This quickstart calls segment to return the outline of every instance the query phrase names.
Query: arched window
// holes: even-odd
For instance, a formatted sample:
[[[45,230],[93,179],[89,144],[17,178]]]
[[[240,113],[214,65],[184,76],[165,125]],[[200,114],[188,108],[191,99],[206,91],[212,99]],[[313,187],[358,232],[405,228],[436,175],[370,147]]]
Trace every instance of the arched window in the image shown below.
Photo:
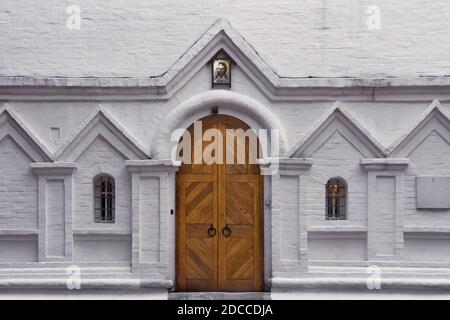
[[[344,180],[340,178],[333,178],[327,181],[326,188],[326,220],[346,220],[346,205],[347,189],[346,184]]]
[[[100,223],[114,223],[115,219],[115,181],[113,177],[109,175],[100,175],[94,178],[94,200],[95,222]]]

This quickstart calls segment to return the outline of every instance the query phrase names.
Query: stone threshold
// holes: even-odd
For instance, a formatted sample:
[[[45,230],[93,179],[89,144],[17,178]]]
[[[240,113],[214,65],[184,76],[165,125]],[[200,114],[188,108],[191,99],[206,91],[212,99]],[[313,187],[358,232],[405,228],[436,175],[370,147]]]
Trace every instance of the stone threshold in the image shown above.
[[[270,300],[271,296],[269,292],[169,292],[168,297],[169,300]]]

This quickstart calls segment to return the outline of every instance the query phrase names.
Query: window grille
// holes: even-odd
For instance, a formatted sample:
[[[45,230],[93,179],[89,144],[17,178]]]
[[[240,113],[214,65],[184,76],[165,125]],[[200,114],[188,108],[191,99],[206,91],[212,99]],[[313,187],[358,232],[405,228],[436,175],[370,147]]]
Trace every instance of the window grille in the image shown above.
[[[332,178],[327,182],[326,187],[326,220],[346,220],[346,203],[347,189],[345,181],[339,178]]]
[[[95,222],[98,223],[115,223],[115,181],[113,177],[108,175],[101,175],[94,178],[94,200]]]

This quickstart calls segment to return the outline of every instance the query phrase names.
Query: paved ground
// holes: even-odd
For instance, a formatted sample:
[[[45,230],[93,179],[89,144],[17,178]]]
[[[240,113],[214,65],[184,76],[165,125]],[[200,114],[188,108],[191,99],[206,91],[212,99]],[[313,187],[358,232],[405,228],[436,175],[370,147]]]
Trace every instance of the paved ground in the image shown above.
[[[231,293],[218,292],[178,293],[169,293],[160,291],[148,290],[85,290],[81,291],[57,290],[24,291],[22,290],[2,290],[0,293],[0,300],[17,299],[33,299],[44,300],[51,299],[74,300],[94,300],[98,299],[105,300],[127,299],[134,300],[151,300],[155,299],[186,300],[275,300],[338,300],[382,300],[398,299],[402,300],[429,299],[441,299],[450,300],[450,291],[417,291],[399,292],[385,290],[377,291],[327,291],[280,292],[264,293],[257,292]]]
[[[243,292],[239,293],[219,292],[195,292],[187,293],[182,292],[178,293],[169,293],[169,299],[174,300],[270,300],[271,298],[270,293],[262,292]]]

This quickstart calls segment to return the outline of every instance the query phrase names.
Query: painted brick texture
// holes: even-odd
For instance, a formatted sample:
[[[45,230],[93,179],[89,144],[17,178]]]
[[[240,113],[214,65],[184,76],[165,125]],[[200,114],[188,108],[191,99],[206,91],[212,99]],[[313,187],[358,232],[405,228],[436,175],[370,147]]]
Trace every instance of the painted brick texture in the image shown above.
[[[337,224],[342,225],[348,224],[360,226],[365,226],[367,218],[367,176],[359,164],[360,160],[363,156],[339,131],[335,131],[329,138],[313,155],[315,162],[310,171],[310,184],[308,190],[308,226],[333,225]],[[347,220],[343,221],[325,221],[325,186],[328,180],[333,177],[341,177],[346,181],[348,190],[347,208],[346,212]]]
[[[425,224],[429,226],[448,226],[450,222],[450,210],[438,210],[416,209],[416,175],[446,176],[450,175],[450,143],[442,137],[438,132],[432,130],[428,135],[414,150],[410,155],[411,161],[412,162],[405,175],[405,193],[404,197],[405,213],[405,226],[415,226]]]
[[[111,144],[101,137],[98,137],[77,160],[78,167],[74,176],[74,229],[118,229],[131,230],[131,197],[130,176],[126,167],[124,157],[115,150]],[[102,173],[109,174],[114,177],[116,185],[116,200],[115,224],[107,224],[95,223],[94,218],[94,206],[93,202],[94,196],[93,181],[94,177]]]
[[[134,152],[139,148],[126,148],[136,140],[157,160],[166,159],[171,146],[169,130],[186,127],[196,120],[211,113],[211,106],[219,105],[219,112],[240,118],[256,129],[276,124],[286,133],[285,146],[288,151],[319,126],[321,120],[339,102],[352,117],[323,129],[327,134],[307,156],[313,160],[310,168],[293,172],[286,169],[281,175],[266,178],[265,229],[269,234],[265,260],[267,277],[300,277],[314,273],[317,267],[339,268],[361,266],[373,262],[414,263],[407,265],[449,267],[450,210],[416,210],[416,175],[450,176],[450,108],[448,90],[432,86],[420,88],[384,88],[369,93],[343,89],[339,94],[323,92],[316,98],[317,88],[291,96],[269,96],[259,83],[266,81],[243,63],[235,67],[231,90],[210,90],[210,68],[202,62],[197,72],[188,75],[186,81],[174,78],[180,85],[171,97],[135,95],[132,87],[110,95],[98,88],[82,93],[63,89],[55,95],[37,95],[23,90],[18,93],[0,92],[30,131],[17,131],[15,137],[22,134],[27,147],[15,142],[9,131],[20,125],[8,118],[9,126],[0,125],[0,262],[35,262],[43,256],[61,258],[60,263],[78,262],[84,266],[109,266],[116,263],[125,269],[118,277],[173,280],[175,276],[175,215],[169,215],[175,207],[175,167],[127,168],[127,160],[150,161],[146,152]],[[446,75],[450,65],[446,57],[450,47],[447,33],[450,23],[445,15],[450,9],[449,1],[439,0],[426,4],[419,0],[393,4],[388,0],[366,1],[272,1],[174,1],[98,1],[94,4],[82,3],[82,29],[69,31],[66,27],[66,4],[51,0],[37,6],[29,0],[19,1],[5,0],[0,13],[1,55],[0,76],[69,77],[148,77],[164,73],[219,17],[225,17],[278,75],[294,77],[418,77],[424,75]],[[429,124],[424,139],[412,139],[415,144],[409,154],[393,153],[411,160],[406,170],[367,172],[360,159],[376,157],[368,154],[377,147],[381,158],[390,157],[398,139],[408,133],[433,99],[440,99],[441,118]],[[38,224],[38,182],[29,164],[35,161],[23,151],[31,149],[32,136],[41,142],[61,162],[74,160],[76,169],[68,176],[46,176],[46,225]],[[115,224],[94,223],[93,178],[102,173],[113,175],[116,183]],[[346,221],[325,221],[325,185],[331,177],[343,177],[348,187]],[[87,132],[86,137],[97,134],[97,138],[71,146],[68,142],[80,132],[83,123],[95,109],[107,112],[116,122],[103,119],[100,129]],[[381,30],[366,30],[366,7],[371,4],[379,5],[382,11]],[[35,234],[17,235],[18,230],[42,230],[47,252],[43,255]],[[82,150],[81,155],[72,158],[59,149],[68,145],[67,152]],[[51,136],[51,128],[59,128],[60,140]],[[367,148],[369,136],[380,144]],[[357,121],[364,130],[348,123]]]
[[[299,244],[300,231],[299,224],[299,180],[298,176],[282,176],[280,187],[281,187],[280,193],[282,194],[281,198],[282,200],[280,205],[281,213],[280,222],[281,226],[280,243],[280,251],[281,260],[299,260],[299,253],[300,255]]]
[[[49,180],[46,184],[46,237],[47,242],[46,255],[50,257],[65,257],[65,220],[66,218],[64,204],[65,197],[64,196],[64,180]]]
[[[160,262],[160,233],[161,235],[160,226],[160,181],[159,177],[148,177],[146,178],[141,178],[140,183],[140,218],[139,216],[141,233],[139,246],[140,248],[140,261],[148,263],[155,262]]]
[[[2,60],[0,71],[1,75],[54,76],[117,76],[146,77],[163,73],[220,17],[226,18],[255,48],[264,60],[278,73],[284,76],[361,77],[439,75],[448,74],[449,60],[444,58],[449,50],[447,31],[450,27],[450,22],[446,15],[450,9],[450,4],[447,0],[430,1],[412,0],[403,2],[384,0],[339,0],[335,1],[255,0],[245,2],[234,0],[221,2],[188,0],[181,2],[176,0],[156,1],[121,0],[88,2],[80,2],[81,20],[81,30],[69,30],[66,26],[67,15],[66,8],[76,2],[47,1],[38,6],[31,0],[22,1],[4,0],[0,12],[0,26],[2,33]],[[381,11],[381,30],[368,30],[366,23],[368,17],[367,8],[371,5],[378,5]]]
[[[38,228],[37,209],[37,178],[30,168],[31,159],[11,137],[7,136],[0,142],[0,204],[0,229],[28,229],[35,230]]]

